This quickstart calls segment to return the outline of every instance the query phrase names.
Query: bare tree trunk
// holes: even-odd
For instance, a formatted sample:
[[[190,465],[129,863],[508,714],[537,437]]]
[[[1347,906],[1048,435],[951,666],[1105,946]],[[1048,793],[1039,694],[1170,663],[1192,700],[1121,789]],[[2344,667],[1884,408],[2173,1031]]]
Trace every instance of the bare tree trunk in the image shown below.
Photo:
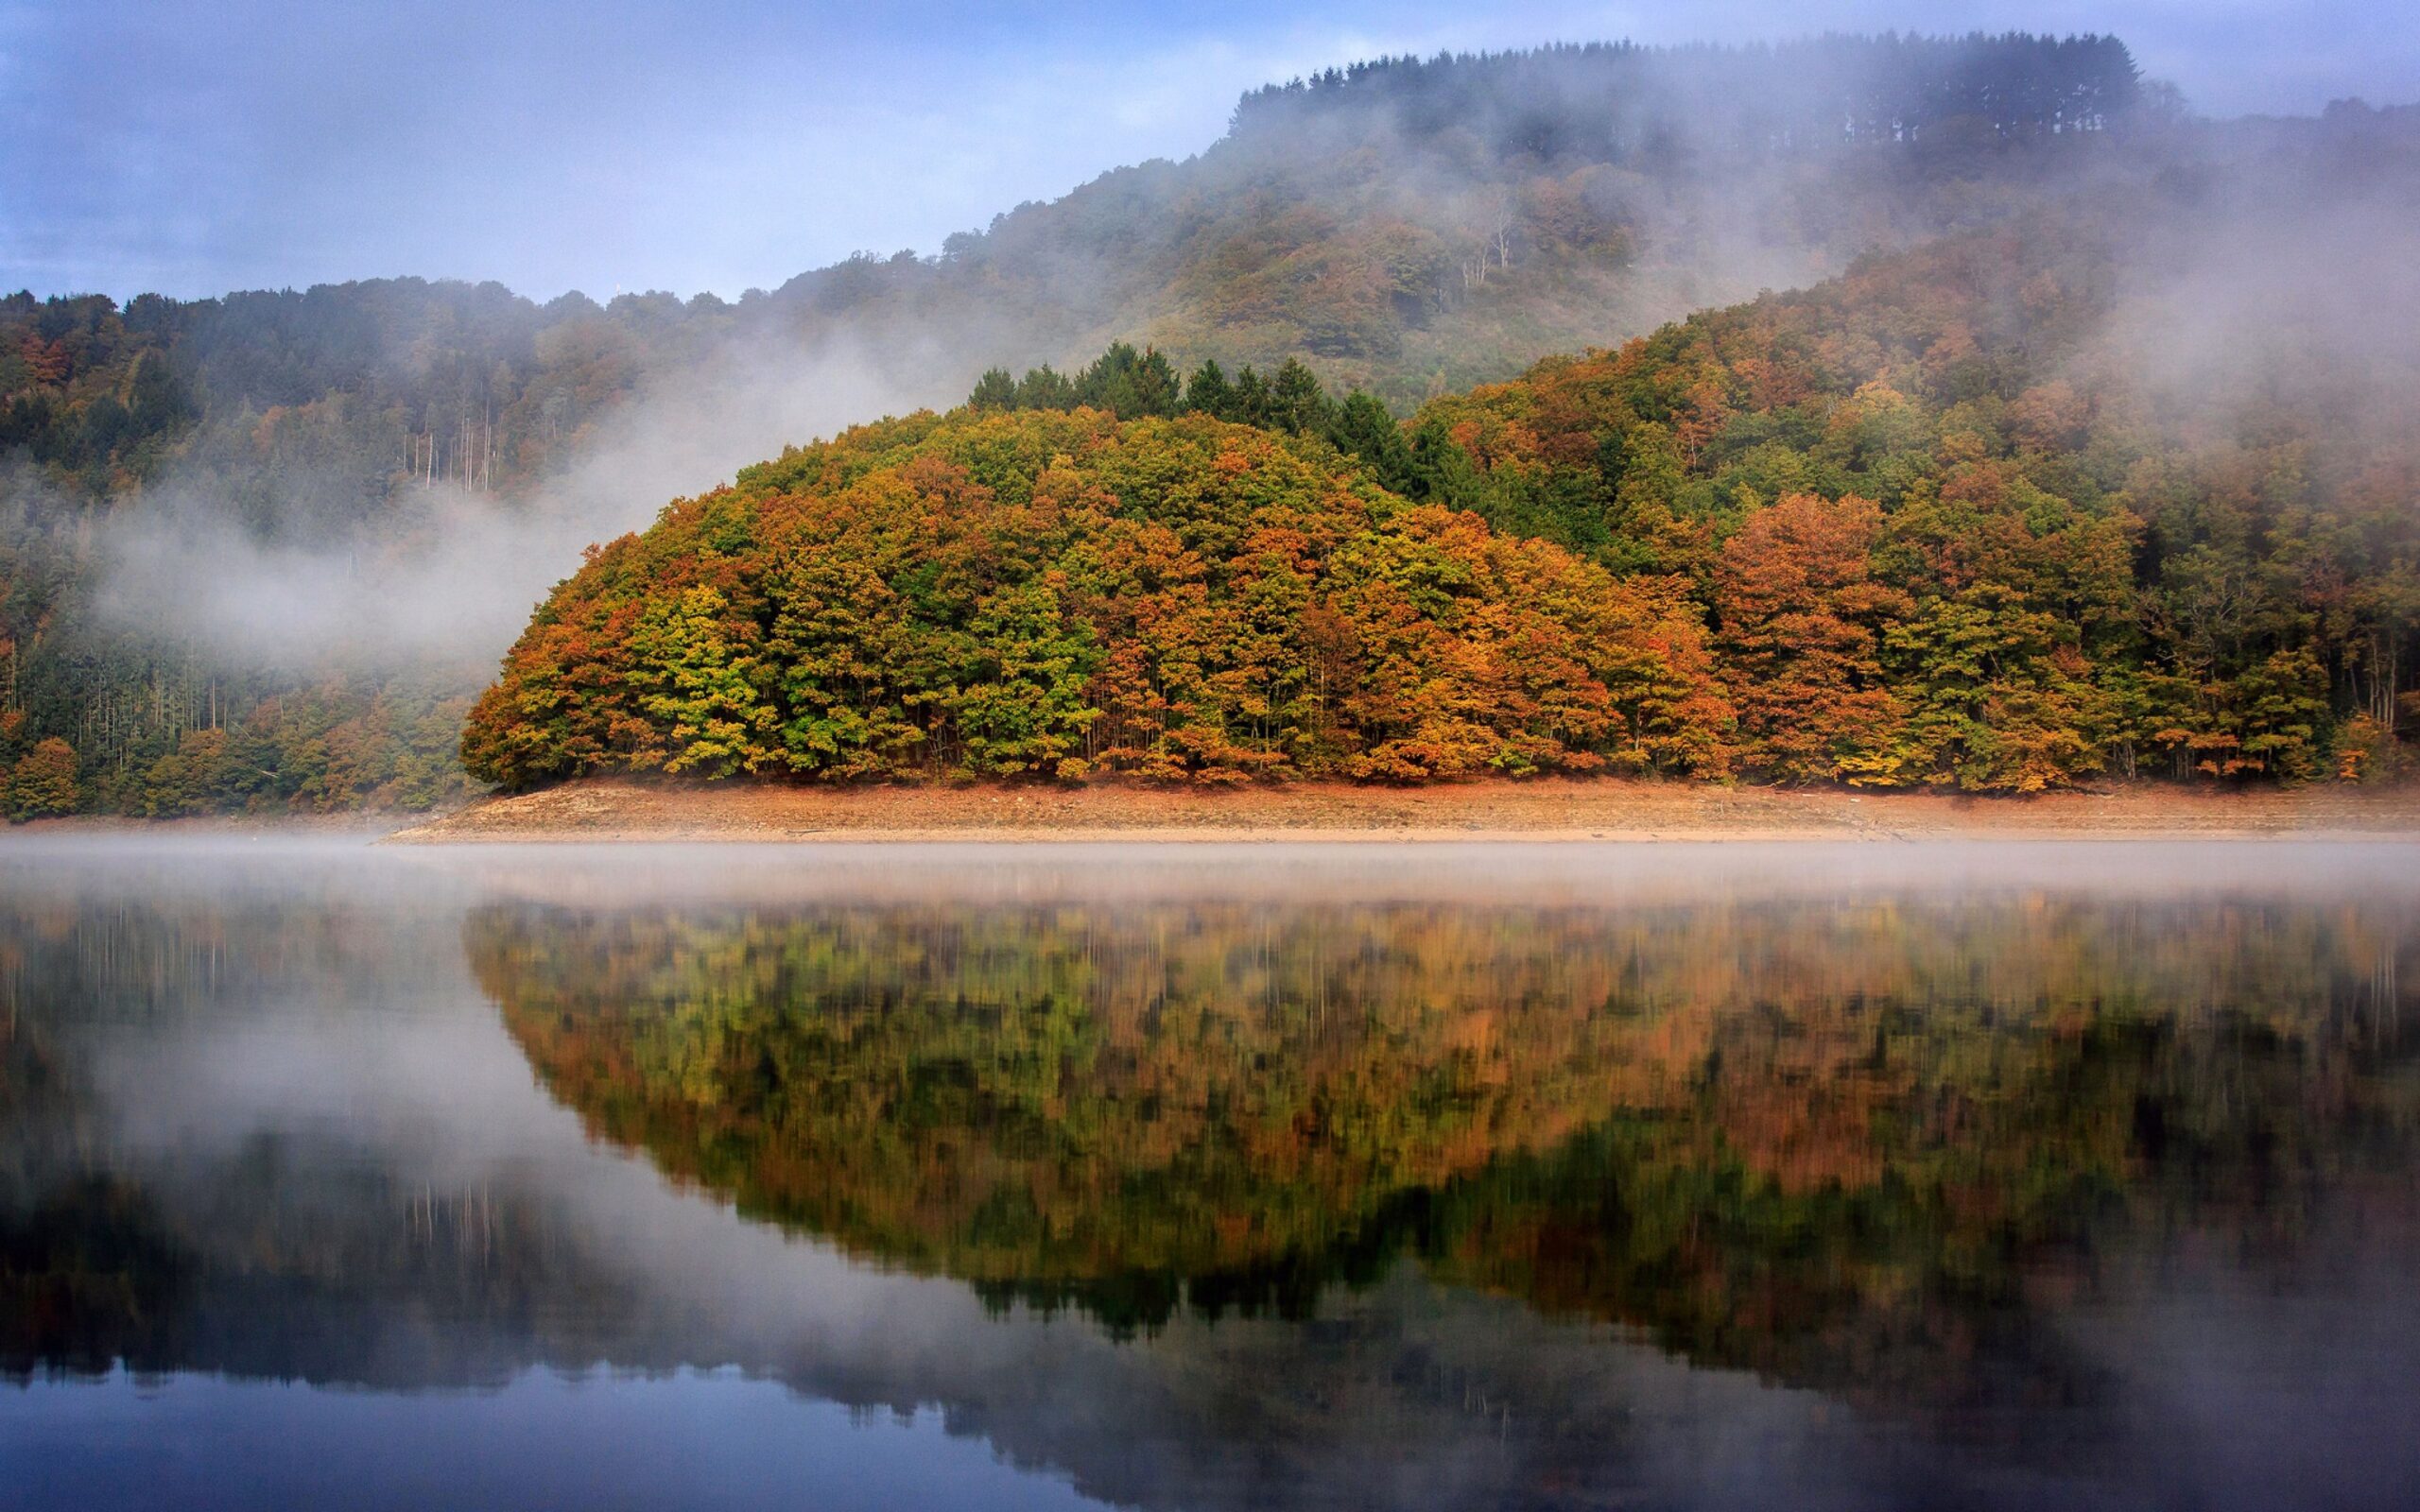
[[[2400,638],[2397,627],[2383,627],[2381,634],[2373,640],[2376,644],[2373,700],[2377,721],[2389,736],[2396,731],[2398,709],[2397,690],[2400,671]]]

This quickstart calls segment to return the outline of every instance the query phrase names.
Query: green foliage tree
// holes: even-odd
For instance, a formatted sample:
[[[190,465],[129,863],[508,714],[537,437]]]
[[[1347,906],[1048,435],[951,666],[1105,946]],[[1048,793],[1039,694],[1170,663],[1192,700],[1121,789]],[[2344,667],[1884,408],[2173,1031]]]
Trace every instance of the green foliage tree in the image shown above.
[[[1016,382],[1005,368],[994,367],[984,371],[967,402],[972,408],[1005,409],[1018,407],[1018,390]]]
[[[949,706],[968,771],[984,776],[1048,775],[1063,779],[1080,778],[1087,768],[1081,756],[1083,732],[1101,713],[1085,700],[1086,685],[1099,659],[1088,626],[1064,620],[1057,593],[1046,583],[1034,579],[993,593],[981,602],[970,625],[969,654],[961,682]]]
[[[1206,359],[1187,380],[1184,399],[1184,407],[1186,412],[1202,414],[1217,419],[1233,421],[1239,418],[1235,412],[1233,390],[1222,369],[1215,359]]]
[[[1301,361],[1289,357],[1279,369],[1270,386],[1267,423],[1303,435],[1322,435],[1328,430],[1334,408],[1317,376]]]
[[[222,729],[187,731],[173,750],[153,761],[144,777],[141,811],[147,817],[161,817],[212,812],[231,806],[233,773],[230,769],[227,733]]]
[[[1328,435],[1340,450],[1361,458],[1384,488],[1408,497],[1420,496],[1422,480],[1401,425],[1373,395],[1355,389],[1335,409]]]
[[[728,616],[726,597],[712,586],[697,584],[648,605],[631,630],[631,685],[639,693],[638,704],[666,733],[668,750],[663,765],[667,772],[696,771],[706,777],[724,777],[763,767],[771,755],[761,739],[778,725],[776,710],[763,696],[761,660],[747,650],[748,626]]]
[[[1015,407],[1026,409],[1064,409],[1073,407],[1078,403],[1074,385],[1064,376],[1045,364],[1027,372],[1018,384]]]

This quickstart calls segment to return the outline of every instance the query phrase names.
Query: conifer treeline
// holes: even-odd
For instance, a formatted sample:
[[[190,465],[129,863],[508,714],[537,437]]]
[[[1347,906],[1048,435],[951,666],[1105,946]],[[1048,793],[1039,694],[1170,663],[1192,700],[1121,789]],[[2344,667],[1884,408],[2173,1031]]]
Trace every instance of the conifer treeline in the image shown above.
[[[2138,73],[2127,47],[2115,36],[2012,33],[1956,37],[1831,35],[1776,45],[1651,47],[1630,43],[1591,43],[1488,54],[1380,58],[1246,94],[1234,117],[1238,136],[1277,131],[1357,112],[1375,112],[1387,127],[1425,139],[1458,130],[1478,132],[1496,150],[1616,163],[1686,147],[1739,155],[1915,141],[1953,123],[2001,140],[2104,130],[2122,120],[2137,103]]]
[[[987,369],[969,397],[968,407],[979,411],[1100,409],[1124,420],[1196,414],[1234,423],[1328,438],[1343,451],[1374,459],[1393,458],[1401,443],[1396,423],[1380,401],[1357,389],[1339,402],[1306,365],[1290,357],[1266,377],[1247,363],[1231,378],[1216,359],[1206,359],[1182,381],[1173,364],[1159,351],[1117,341],[1071,379],[1044,365],[1016,379],[1004,369]]]

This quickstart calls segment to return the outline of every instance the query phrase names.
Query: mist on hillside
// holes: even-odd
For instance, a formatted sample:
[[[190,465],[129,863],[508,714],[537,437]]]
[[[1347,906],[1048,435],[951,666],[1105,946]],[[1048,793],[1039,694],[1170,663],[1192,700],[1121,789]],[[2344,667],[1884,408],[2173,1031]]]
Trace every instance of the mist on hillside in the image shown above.
[[[209,455],[181,459],[101,531],[95,608],[104,624],[193,641],[221,659],[289,666],[493,659],[583,546],[645,524],[666,501],[715,486],[752,460],[883,414],[953,404],[987,365],[1075,364],[1115,336],[1159,345],[1185,367],[1203,357],[1267,368],[1300,354],[1336,387],[1372,387],[1404,413],[1425,396],[1506,376],[1552,351],[1614,343],[1697,307],[1820,280],[1858,254],[2009,214],[2109,169],[2105,153],[2063,142],[2128,83],[2087,73],[2075,99],[2039,105],[2031,146],[1987,149],[1954,92],[1900,77],[1925,51],[1845,43],[1804,47],[1778,63],[1763,54],[1597,48],[1430,64],[1404,60],[1259,92],[1239,106],[1231,134],[1196,159],[1113,170],[1056,204],[1018,207],[929,258],[858,258],[706,318],[677,304],[625,319],[645,376],[500,490],[491,466],[469,465],[450,483],[416,437],[394,438],[431,476],[281,460],[266,504],[242,499]],[[375,366],[408,372],[430,333],[402,328]],[[497,423],[484,383],[470,435]],[[1839,118],[1835,141],[1810,124]]]
[[[799,439],[942,400],[945,358],[895,349],[878,355],[846,335],[796,351],[762,351],[733,343],[680,375],[652,381],[539,476],[501,495],[451,479],[394,482],[335,534],[251,530],[200,472],[172,471],[146,509],[114,516],[101,532],[97,613],[126,630],[172,633],[224,660],[305,670],[323,663],[382,669],[425,662],[491,663],[518,632],[547,588],[579,566],[583,548],[644,525],[668,502],[728,482],[738,468]],[[354,480],[304,472],[285,485],[302,503],[321,505]]]
[[[2083,299],[2011,284],[1994,294],[2026,345],[2056,355],[2085,404],[2139,406],[2156,424],[2223,435],[2281,388],[2339,395],[2386,435],[2410,426],[2420,226],[2407,212],[2420,167],[2411,113],[2347,104],[2321,119],[2208,122],[2135,75],[2112,40],[1831,40],[1768,50],[1585,48],[1343,68],[1247,95],[1225,136],[1193,158],[1114,168],[1056,202],[1016,206],[928,254],[862,255],[732,301],[655,294],[532,304],[500,288],[400,280],[186,304],[138,299],[112,317],[157,348],[130,361],[113,432],[85,415],[83,450],[12,476],[10,535],[39,543],[46,589],[21,598],[9,625],[40,725],[103,724],[127,750],[224,717],[216,687],[233,676],[259,694],[310,678],[425,674],[467,696],[588,546],[647,525],[670,500],[709,490],[757,459],[882,416],[958,404],[986,369],[1077,368],[1115,339],[1158,347],[1180,369],[1305,362],[1337,393],[1365,388],[1399,417],[1558,353],[1616,345],[1697,309],[1817,284],[1867,258],[2011,225],[2106,244]],[[75,311],[19,301],[30,362],[71,339],[43,334]],[[2035,328],[2035,306],[2094,311],[2094,330]]]

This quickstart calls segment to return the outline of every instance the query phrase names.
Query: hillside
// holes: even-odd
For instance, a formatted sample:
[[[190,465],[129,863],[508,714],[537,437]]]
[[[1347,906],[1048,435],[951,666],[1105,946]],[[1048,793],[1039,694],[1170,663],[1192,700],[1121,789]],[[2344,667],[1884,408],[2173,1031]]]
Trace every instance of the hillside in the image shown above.
[[[2149,253],[2115,245],[2124,224],[2054,218],[1872,262],[1817,287],[1694,317],[1617,351],[1547,362],[1520,380],[1430,403],[1390,468],[1398,488],[1590,555],[1621,573],[1685,578],[1732,691],[1748,764],[1775,778],[2026,788],[2100,774],[2283,778],[2383,776],[2406,765],[2414,696],[2408,650],[2420,627],[2420,351],[2395,335],[2366,344],[2327,329],[2325,314],[2286,303],[2178,376],[2178,311],[2123,277]]]
[[[2208,210],[2187,202],[2043,215],[1876,260],[1807,290],[1702,314],[1615,351],[1548,360],[1519,380],[1430,402],[1400,430],[1363,395],[1336,403],[1300,365],[1232,378],[1212,362],[1181,383],[1165,360],[1118,348],[1065,384],[1046,371],[989,375],[972,396],[977,409],[1044,410],[1088,404],[1132,417],[1191,410],[1329,442],[1398,497],[1463,511],[1503,535],[1548,540],[1664,603],[1689,636],[1710,769],[1781,781],[2016,792],[2152,773],[2199,781],[2384,779],[2409,769],[2413,696],[2407,654],[2420,611],[2420,350],[2336,303],[2342,257],[2312,280],[2262,277],[2256,313],[2212,276]],[[2319,193],[2341,208],[2410,171],[2407,156],[2340,160]],[[2287,225],[2308,182],[2263,210]],[[2298,238],[2335,238],[2343,223],[2330,216]]]
[[[1511,377],[1544,352],[1612,342],[1711,301],[1818,281],[1863,253],[2064,215],[2088,230],[2268,175],[2331,183],[2345,161],[2409,173],[2408,122],[2354,109],[2317,122],[2193,123],[2141,89],[2113,40],[1834,40],[1776,49],[1567,48],[1485,58],[1381,60],[1253,94],[1225,138],[1194,160],[1115,170],[1053,204],[1022,206],[928,256],[860,257],[733,302],[654,294],[534,304],[499,288],[398,280],[195,302],[16,297],[0,303],[0,760],[41,759],[10,806],[150,812],[442,803],[469,790],[451,758],[453,732],[522,607],[583,544],[640,522],[656,504],[805,436],[961,393],[986,367],[1073,366],[1113,337],[1155,347],[1178,369],[1299,366],[1338,391],[1361,387],[1398,416],[1431,402],[1409,445],[1423,475],[1376,471],[1383,483],[1575,549],[1619,575],[1676,567],[1606,546],[1638,535],[1593,495],[1617,482],[1440,443],[1468,385]],[[1754,449],[1737,430],[1713,457]],[[2031,342],[2020,318],[2001,346]]]
[[[462,750],[473,775],[510,788],[605,770],[861,779],[921,775],[1078,779],[1093,771],[1219,783],[1305,775],[1407,781],[1494,771],[1720,769],[1725,709],[1695,631],[1655,583],[1628,584],[1550,544],[1491,534],[1474,518],[1390,497],[1321,443],[1200,416],[1126,421],[1081,409],[922,416],[858,429],[742,473],[737,486],[676,504],[646,534],[610,542],[547,601],[473,713]]]
[[[2250,406],[2167,403],[2110,334],[2129,328],[2113,248],[2068,221],[1941,240],[1808,291],[1699,316],[1614,352],[1546,363],[1519,381],[1433,403],[1399,430],[1361,395],[1338,404],[1299,366],[1248,391],[1208,363],[1180,386],[1165,360],[1120,346],[1065,384],[993,374],[965,409],[857,429],[760,467],[602,550],[544,607],[473,715],[463,751],[473,774],[505,787],[627,771],[841,779],[1131,776],[1195,783],[1330,777],[1405,783],[1490,774],[1599,771],[2022,793],[2152,771],[2221,781],[2388,776],[2407,765],[2403,646],[2420,608],[2419,455],[2362,392],[2411,393],[2394,373],[2294,373]]]

